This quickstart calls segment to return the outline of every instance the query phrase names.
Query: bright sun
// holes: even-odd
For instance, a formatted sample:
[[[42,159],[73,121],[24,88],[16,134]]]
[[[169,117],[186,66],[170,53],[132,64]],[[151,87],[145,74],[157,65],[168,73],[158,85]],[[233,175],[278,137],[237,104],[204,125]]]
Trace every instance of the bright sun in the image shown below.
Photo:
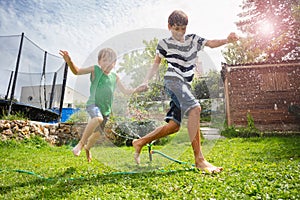
[[[268,35],[273,33],[274,32],[274,28],[272,23],[268,21],[265,21],[261,23],[259,27],[259,32],[264,35]]]

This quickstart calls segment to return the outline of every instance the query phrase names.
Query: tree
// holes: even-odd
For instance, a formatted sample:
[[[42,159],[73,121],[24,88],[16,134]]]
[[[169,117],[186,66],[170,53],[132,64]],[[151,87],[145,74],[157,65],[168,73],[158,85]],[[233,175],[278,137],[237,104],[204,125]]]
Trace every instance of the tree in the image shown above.
[[[143,44],[145,44],[145,48],[141,50],[136,50],[126,54],[123,57],[123,62],[120,63],[120,67],[117,72],[120,73],[125,73],[129,80],[131,80],[130,86],[135,87],[140,85],[146,76],[147,72],[152,66],[155,55],[156,47],[158,43],[158,39],[154,38],[154,39],[148,42],[143,40]],[[160,66],[159,71],[155,79],[152,79],[149,84],[151,86],[149,91],[145,94],[141,95],[143,99],[155,100],[159,100],[161,99],[163,83],[163,75],[165,74],[167,67],[167,62],[163,59]]]
[[[210,95],[208,87],[206,83],[205,78],[194,78],[194,79],[192,83],[192,90],[194,94],[197,99],[209,99]]]
[[[196,98],[199,99],[219,98],[220,93],[224,92],[223,91],[222,86],[221,76],[219,72],[215,70],[211,70],[202,77],[198,78],[194,78],[193,82],[192,83],[192,90]]]
[[[299,50],[300,52],[300,17],[299,10],[300,12],[299,0],[269,0],[265,1],[257,0],[245,0],[242,7],[243,11],[238,16],[242,19],[236,23],[239,30],[246,34],[246,38],[242,39],[237,45],[228,45],[226,49],[223,53],[228,64],[244,63],[249,62],[261,62],[259,61],[271,62],[287,60],[296,60],[300,59]]]
[[[122,66],[116,72],[125,74],[125,80],[129,80],[128,81],[131,87],[135,87],[141,84],[146,76],[147,73],[152,66],[156,51],[156,47],[158,43],[158,39],[154,38],[154,39],[148,42],[147,41],[143,41],[145,48],[137,50],[134,50],[128,53],[123,56],[123,61],[118,65]],[[165,96],[163,86],[163,76],[167,69],[167,63],[165,59],[163,59],[160,67],[155,79],[151,79],[149,83],[149,91],[139,94],[132,95],[130,99],[130,105],[132,105],[132,109],[139,109],[139,111],[144,111],[150,105],[149,102],[157,101],[161,101],[163,108],[164,104]]]
[[[138,50],[134,50],[128,53],[123,56],[123,62],[120,63],[120,67],[117,72],[120,73],[124,72],[128,78],[129,76],[132,81],[130,84],[133,87],[135,87],[142,83],[143,80],[151,66],[152,66],[155,55],[156,47],[158,43],[158,39],[154,38],[154,39],[148,42],[144,40],[143,43],[146,47],[143,49]],[[162,77],[165,72],[166,68],[167,67],[163,68],[160,67],[159,73],[157,75],[156,81],[155,79],[156,84],[162,83],[163,80]],[[164,60],[161,65],[166,66],[166,62]]]
[[[246,38],[241,38],[238,42],[230,44],[227,45],[224,51],[222,51],[222,55],[224,56],[225,60],[226,63],[230,65],[234,65],[238,64],[247,63],[262,62],[266,60],[266,56],[260,48],[252,45],[253,43],[254,37],[250,37]]]

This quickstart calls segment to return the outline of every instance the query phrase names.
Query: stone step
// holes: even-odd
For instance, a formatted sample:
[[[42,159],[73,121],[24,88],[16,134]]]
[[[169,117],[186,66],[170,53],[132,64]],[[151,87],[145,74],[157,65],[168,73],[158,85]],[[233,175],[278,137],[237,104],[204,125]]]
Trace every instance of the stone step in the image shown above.
[[[215,128],[205,127],[201,127],[200,129],[202,133],[204,138],[210,140],[214,139],[218,139],[222,137],[220,134],[220,130]]]
[[[207,127],[201,127],[200,130],[201,130],[203,134],[210,135],[220,135],[220,133],[219,129]]]

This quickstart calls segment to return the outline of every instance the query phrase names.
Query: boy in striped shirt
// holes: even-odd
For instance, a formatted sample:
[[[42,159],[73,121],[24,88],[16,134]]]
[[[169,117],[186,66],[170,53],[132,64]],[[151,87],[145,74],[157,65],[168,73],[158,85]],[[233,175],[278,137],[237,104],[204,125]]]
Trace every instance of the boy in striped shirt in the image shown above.
[[[189,135],[195,158],[195,166],[200,169],[212,173],[222,172],[223,168],[214,166],[205,159],[201,150],[200,135],[200,117],[201,107],[198,101],[191,92],[191,85],[194,75],[194,68],[196,64],[198,52],[206,46],[213,48],[219,47],[228,43],[234,42],[238,40],[238,36],[234,33],[230,33],[227,39],[217,40],[207,40],[195,34],[185,34],[188,21],[188,16],[182,11],[176,10],[171,13],[168,19],[168,27],[172,37],[160,40],[157,46],[154,62],[145,79],[143,85],[148,85],[148,82],[158,70],[162,58],[167,59],[168,67],[164,77],[164,84],[166,92],[171,97],[170,108],[165,119],[167,124],[159,127],[145,136],[132,142],[135,151],[134,158],[137,164],[141,163],[139,157],[142,147],[151,142],[160,138],[177,132],[180,128],[181,120],[185,114],[188,118],[187,126]]]

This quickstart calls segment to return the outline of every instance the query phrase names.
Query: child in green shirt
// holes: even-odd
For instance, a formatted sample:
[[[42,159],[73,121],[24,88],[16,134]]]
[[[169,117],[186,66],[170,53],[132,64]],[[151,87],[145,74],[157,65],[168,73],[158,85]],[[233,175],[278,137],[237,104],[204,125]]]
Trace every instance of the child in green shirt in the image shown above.
[[[90,90],[90,95],[86,105],[86,109],[89,114],[91,118],[86,127],[79,142],[72,150],[72,151],[75,156],[79,156],[83,147],[85,149],[88,162],[90,162],[92,158],[91,154],[90,149],[96,142],[100,136],[99,132],[94,130],[99,126],[99,131],[105,130],[104,129],[105,124],[109,118],[111,111],[113,100],[113,96],[116,86],[120,89],[121,92],[128,95],[137,92],[142,92],[147,88],[143,86],[133,89],[127,89],[122,83],[118,75],[111,71],[115,66],[117,58],[116,52],[109,48],[105,48],[100,50],[98,56],[98,65],[90,66],[91,67],[80,68],[73,63],[67,51],[60,50],[60,54],[68,65],[73,73],[76,75],[90,74],[90,79],[91,83]]]

